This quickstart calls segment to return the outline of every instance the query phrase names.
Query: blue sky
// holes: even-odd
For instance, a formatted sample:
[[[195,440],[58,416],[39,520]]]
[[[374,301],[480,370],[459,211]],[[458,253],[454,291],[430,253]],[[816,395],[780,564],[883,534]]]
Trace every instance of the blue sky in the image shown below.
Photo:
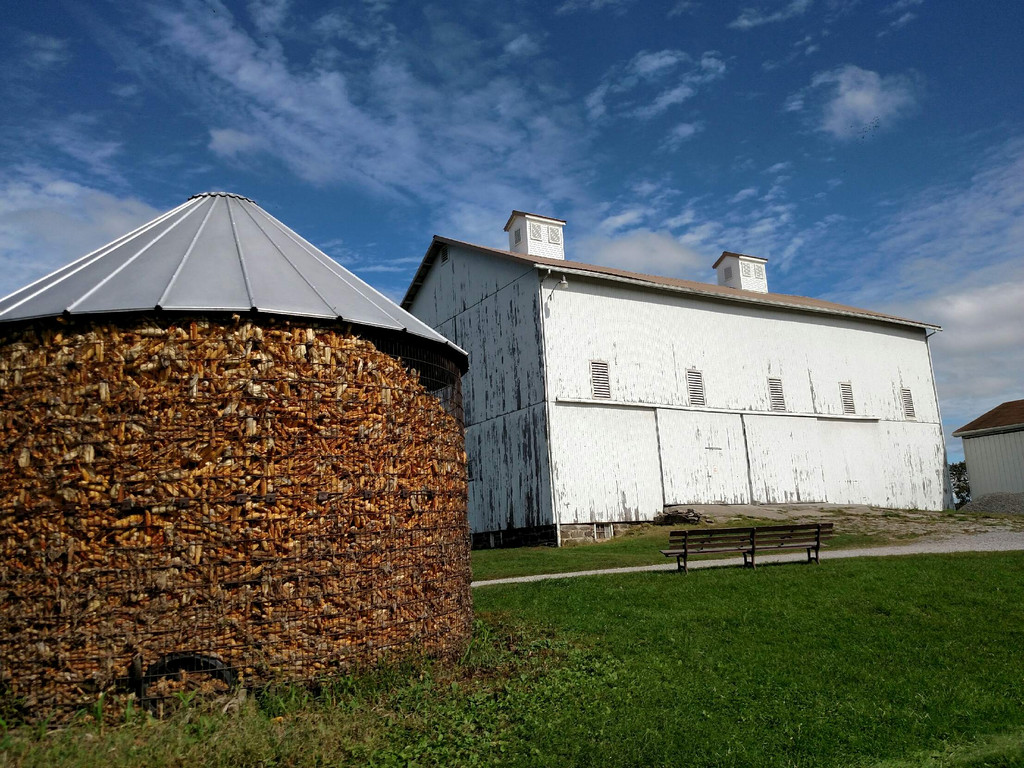
[[[378,288],[399,299],[434,233],[507,248],[502,226],[513,207],[565,219],[568,258],[712,282],[711,264],[723,249],[768,257],[770,290],[820,297],[942,324],[933,349],[944,421],[954,429],[1000,402],[1024,395],[1024,2],[765,0],[761,2],[606,0],[412,3],[366,0],[336,4],[281,0],[241,2],[40,2],[9,7],[0,34],[5,109],[0,116],[0,294],[5,294],[201,191],[223,189],[247,195]]]

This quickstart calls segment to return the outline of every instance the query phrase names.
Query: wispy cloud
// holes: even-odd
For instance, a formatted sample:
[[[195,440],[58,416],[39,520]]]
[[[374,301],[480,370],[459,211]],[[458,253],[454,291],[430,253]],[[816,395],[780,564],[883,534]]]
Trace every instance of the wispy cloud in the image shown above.
[[[818,129],[841,141],[856,138],[876,129],[888,127],[912,113],[917,107],[920,89],[919,79],[913,74],[898,74],[883,76],[876,72],[848,64],[832,70],[816,74],[808,87],[791,95],[784,104],[783,111],[800,112],[813,102],[819,110],[815,118]]]
[[[83,169],[93,176],[116,182],[121,181],[121,175],[117,167],[116,160],[122,149],[121,142],[96,135],[107,133],[99,116],[79,113],[66,116],[62,121],[49,123],[42,128],[42,135],[50,145],[74,161]]]
[[[696,2],[693,0],[680,0],[669,10],[668,17],[672,17],[694,13],[700,6],[700,3]]]
[[[1024,235],[1024,136],[1010,141],[988,153],[967,185],[934,187],[909,198],[884,217],[868,243],[856,245],[856,259],[851,252],[848,264],[860,273],[849,275],[850,286],[832,298],[941,324],[945,330],[931,339],[947,434],[1001,401],[1024,397],[1020,374],[1024,367],[1024,262],[1019,254]],[[950,451],[960,453],[959,441],[949,440]]]
[[[585,99],[590,118],[596,120],[608,115],[633,117],[646,120],[659,116],[690,99],[703,87],[725,76],[727,65],[716,51],[705,52],[697,59],[680,50],[666,49],[658,51],[641,51],[625,64],[613,67],[605,74],[600,83]]]
[[[248,9],[253,22],[261,32],[270,33],[279,31],[289,11],[290,0],[249,0]]]
[[[21,37],[22,61],[35,70],[46,70],[65,66],[71,59],[71,52],[67,40],[47,35],[33,34],[26,34]]]
[[[582,11],[596,12],[597,11],[610,10],[621,13],[632,4],[635,0],[567,0],[555,10],[560,14],[565,14]]]
[[[675,151],[679,149],[682,144],[695,136],[703,127],[701,123],[691,122],[678,124],[670,130],[665,142],[665,147],[670,151]]]
[[[883,15],[896,16],[882,30],[878,32],[877,37],[881,38],[901,29],[917,18],[918,14],[909,9],[917,7],[923,4],[923,0],[898,0],[883,8],[881,12]]]
[[[540,46],[534,37],[527,33],[523,33],[507,43],[504,47],[505,52],[516,57],[526,57],[533,56],[540,52]]]
[[[681,242],[669,232],[638,228],[617,236],[602,238],[584,238],[580,245],[581,251],[585,253],[589,262],[656,275],[678,275],[695,276],[707,271],[710,264],[704,256]]]
[[[777,10],[765,10],[761,8],[744,8],[739,16],[728,25],[731,28],[745,31],[768,24],[781,22],[805,14],[812,4],[813,0],[792,0]]]
[[[200,3],[188,1],[153,7],[153,38],[141,40],[148,54],[137,58],[145,76],[178,90],[177,95],[208,123],[210,152],[240,162],[257,154],[277,159],[300,179],[318,185],[341,185],[411,203],[425,203],[438,214],[434,227],[466,237],[487,233],[482,242],[498,245],[493,223],[514,206],[557,207],[559,200],[585,197],[579,175],[588,155],[589,132],[581,109],[550,84],[541,88],[525,69],[511,75],[505,57],[479,57],[472,32],[442,6],[429,7],[426,34],[419,44],[392,45],[394,31],[384,14],[371,11],[369,4],[352,4],[317,19],[313,40],[339,51],[334,58],[322,53],[316,65],[294,55],[295,48],[273,33],[252,34],[225,8],[213,15]],[[356,34],[356,22],[366,22],[366,34],[381,45],[353,60],[340,42]],[[509,38],[507,54],[525,56],[537,50],[532,34]],[[495,35],[509,35],[504,21],[492,20]],[[281,4],[260,3],[260,12],[286,8]],[[523,104],[537,104],[542,97],[543,109],[523,110]],[[288,18],[275,10],[271,20]]]
[[[208,147],[213,153],[228,158],[236,158],[240,155],[266,149],[266,143],[261,137],[233,129],[211,129]]]
[[[10,168],[0,184],[0,295],[5,295],[124,234],[158,215],[159,211],[132,196],[121,197],[90,187],[81,185],[35,167]]]
[[[732,204],[736,204],[743,201],[758,196],[758,188],[754,187],[747,187],[737,192],[729,201]]]

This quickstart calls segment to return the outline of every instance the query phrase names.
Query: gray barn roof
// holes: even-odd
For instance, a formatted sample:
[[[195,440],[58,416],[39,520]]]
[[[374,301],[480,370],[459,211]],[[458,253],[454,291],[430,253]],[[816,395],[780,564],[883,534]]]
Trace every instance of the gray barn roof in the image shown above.
[[[465,362],[465,352],[354,275],[247,198],[230,193],[217,192],[194,195],[186,203],[0,300],[0,322],[59,316],[151,311],[155,310],[201,312],[257,312],[294,317],[333,319],[367,327],[406,332],[447,347]]]

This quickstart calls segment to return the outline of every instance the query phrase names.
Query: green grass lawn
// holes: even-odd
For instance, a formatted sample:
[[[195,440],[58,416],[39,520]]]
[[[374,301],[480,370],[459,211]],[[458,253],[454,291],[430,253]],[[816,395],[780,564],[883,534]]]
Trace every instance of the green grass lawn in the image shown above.
[[[533,547],[474,550],[472,554],[473,580],[486,580],[545,573],[564,573],[578,571],[669,563],[675,561],[662,555],[659,550],[667,548],[669,533],[674,527],[650,525],[642,527],[608,541],[560,547]],[[826,548],[835,549],[884,545],[894,541],[891,537],[844,532],[840,527]],[[700,527],[739,527],[775,524],[761,518],[734,518],[720,524]]]
[[[297,689],[248,701],[233,715],[212,707],[189,707],[165,722],[138,719],[122,727],[102,729],[86,721],[56,733],[25,727],[1,731],[0,765],[22,766],[415,766],[871,766],[882,768],[1024,766],[1024,554],[997,554],[837,560],[819,566],[789,565],[698,571],[686,576],[666,571],[479,588],[473,592],[479,619],[472,648],[456,669],[429,664],[382,670],[361,678],[340,680],[314,696]]]

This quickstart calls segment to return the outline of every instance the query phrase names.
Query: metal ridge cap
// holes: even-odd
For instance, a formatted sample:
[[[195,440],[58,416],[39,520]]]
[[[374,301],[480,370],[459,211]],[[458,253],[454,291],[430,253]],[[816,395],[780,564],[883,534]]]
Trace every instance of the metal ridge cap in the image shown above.
[[[252,199],[236,193],[221,191],[208,191],[191,195],[188,200],[207,197],[222,197],[243,200],[257,205],[257,203]]]

